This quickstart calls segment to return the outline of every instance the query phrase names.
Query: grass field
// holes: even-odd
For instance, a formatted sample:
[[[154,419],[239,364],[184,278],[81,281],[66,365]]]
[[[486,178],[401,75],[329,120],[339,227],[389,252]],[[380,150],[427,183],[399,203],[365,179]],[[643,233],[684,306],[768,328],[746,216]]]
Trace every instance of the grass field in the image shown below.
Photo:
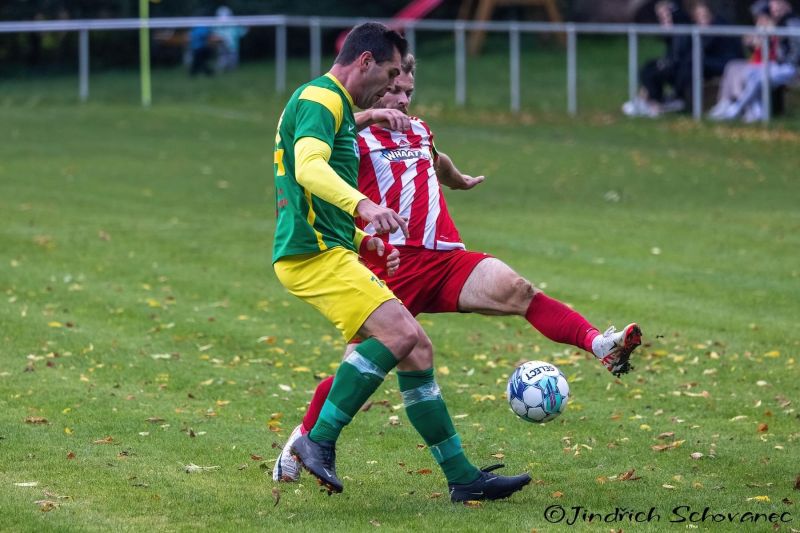
[[[797,412],[800,298],[799,129],[794,115],[768,129],[697,124],[689,120],[629,121],[615,111],[625,94],[624,48],[608,48],[586,58],[581,116],[574,120],[562,116],[563,96],[555,52],[525,72],[541,92],[527,94],[522,117],[505,114],[505,86],[486,83],[491,57],[471,70],[470,108],[452,109],[448,59],[420,63],[418,114],[430,122],[441,148],[466,172],[487,174],[488,180],[474,191],[446,193],[451,210],[469,247],[494,253],[556,298],[569,302],[600,327],[638,320],[646,335],[634,372],[618,382],[590,358],[546,340],[521,319],[472,316],[422,316],[436,350],[439,382],[472,461],[481,466],[503,461],[511,472],[528,470],[536,482],[510,500],[472,508],[448,504],[444,479],[403,413],[395,379],[390,376],[374,398],[389,401],[357,416],[340,441],[338,466],[346,492],[327,498],[312,482],[275,486],[269,476],[272,463],[319,378],[334,371],[343,345],[332,325],[280,288],[269,265],[273,226],[272,139],[284,96],[272,95],[269,68],[252,65],[228,77],[190,82],[181,71],[156,71],[153,108],[137,107],[135,73],[106,73],[93,78],[91,103],[75,104],[73,79],[8,81],[0,98],[0,531],[352,530],[357,531],[683,531],[772,531],[769,514],[785,532],[800,530],[800,416]],[[573,396],[565,415],[536,427],[515,419],[503,397],[506,378],[517,362],[534,358],[554,361],[569,376]],[[618,508],[660,517],[636,524],[624,515],[587,523],[581,510],[606,514]],[[605,72],[599,59],[618,58],[621,70]],[[292,64],[292,82],[302,81],[305,65]],[[565,523],[579,506],[576,524]]]

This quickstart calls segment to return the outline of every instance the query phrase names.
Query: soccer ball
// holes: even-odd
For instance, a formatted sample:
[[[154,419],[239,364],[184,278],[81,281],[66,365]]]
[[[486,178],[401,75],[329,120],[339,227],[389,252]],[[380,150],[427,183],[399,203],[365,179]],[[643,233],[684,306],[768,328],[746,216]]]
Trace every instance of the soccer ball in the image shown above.
[[[507,389],[507,397],[512,411],[525,421],[536,423],[541,423],[549,421],[559,416],[566,408],[569,397],[569,386],[563,373],[553,364],[541,361],[529,361],[516,368],[509,378]]]

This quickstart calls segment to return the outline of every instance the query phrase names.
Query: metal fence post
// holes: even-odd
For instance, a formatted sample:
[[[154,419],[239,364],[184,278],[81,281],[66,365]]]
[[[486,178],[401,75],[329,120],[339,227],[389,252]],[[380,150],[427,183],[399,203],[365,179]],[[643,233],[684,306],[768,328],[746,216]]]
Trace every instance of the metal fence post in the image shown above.
[[[455,91],[456,105],[460,107],[464,106],[466,102],[466,56],[465,33],[465,28],[463,23],[457,22],[455,26],[455,56],[456,78]]]
[[[577,94],[576,87],[577,83],[576,32],[574,24],[567,24],[567,108],[569,116],[575,116],[577,112]]]
[[[286,71],[287,49],[287,28],[284,21],[276,27],[275,42],[275,89],[277,93],[284,93],[286,89]]]
[[[79,31],[79,97],[81,102],[87,102],[89,95],[89,39],[88,30],[84,29]]]
[[[510,64],[510,107],[512,112],[517,113],[520,111],[520,32],[517,24],[513,24],[509,30]]]
[[[762,65],[761,72],[761,96],[763,112],[762,115],[762,121],[765,125],[770,122],[771,114],[771,95],[769,79],[769,61],[763,58],[769,58],[769,35],[763,35],[761,42]]]
[[[692,31],[692,98],[693,116],[696,121],[702,120],[702,106],[703,62],[701,37],[696,27]]]
[[[140,0],[140,27],[139,31],[140,51],[140,77],[141,99],[142,106],[149,107],[152,102],[151,75],[150,40],[149,27],[148,23],[149,17],[149,5],[148,0]]]
[[[638,34],[637,34],[634,26],[629,26],[628,33],[628,85],[629,101],[634,102],[637,96],[638,90]]]
[[[413,54],[416,49],[416,36],[415,29],[413,25],[409,24],[405,29],[404,35],[408,43],[408,51]]]
[[[315,78],[321,76],[321,27],[319,18],[315,17],[310,20],[310,35],[311,73],[311,78]]]

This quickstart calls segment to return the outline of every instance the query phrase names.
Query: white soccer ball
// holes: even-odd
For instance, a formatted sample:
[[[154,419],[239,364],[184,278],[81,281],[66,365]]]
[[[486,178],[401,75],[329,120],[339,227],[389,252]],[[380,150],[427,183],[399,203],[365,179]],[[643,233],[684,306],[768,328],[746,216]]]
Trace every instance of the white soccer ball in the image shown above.
[[[569,397],[569,386],[565,376],[555,365],[541,361],[529,361],[516,368],[509,378],[507,389],[507,398],[513,412],[527,422],[542,423],[552,420],[560,415],[566,408]]]

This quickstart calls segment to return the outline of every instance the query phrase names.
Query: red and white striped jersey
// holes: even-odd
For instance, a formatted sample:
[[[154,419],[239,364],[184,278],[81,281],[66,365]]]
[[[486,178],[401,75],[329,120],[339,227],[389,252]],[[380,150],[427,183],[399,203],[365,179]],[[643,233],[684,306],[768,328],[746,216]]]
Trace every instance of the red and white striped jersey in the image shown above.
[[[396,246],[402,245],[421,247],[434,250],[466,249],[451,218],[434,169],[434,162],[437,155],[433,140],[433,135],[426,123],[418,118],[410,116],[411,128],[404,131],[391,131],[374,125],[360,131],[358,135],[360,162],[358,181],[359,190],[377,204],[391,208],[408,221],[409,239],[405,238],[399,230],[384,239]],[[370,224],[363,228],[368,234],[374,234],[374,229]]]

